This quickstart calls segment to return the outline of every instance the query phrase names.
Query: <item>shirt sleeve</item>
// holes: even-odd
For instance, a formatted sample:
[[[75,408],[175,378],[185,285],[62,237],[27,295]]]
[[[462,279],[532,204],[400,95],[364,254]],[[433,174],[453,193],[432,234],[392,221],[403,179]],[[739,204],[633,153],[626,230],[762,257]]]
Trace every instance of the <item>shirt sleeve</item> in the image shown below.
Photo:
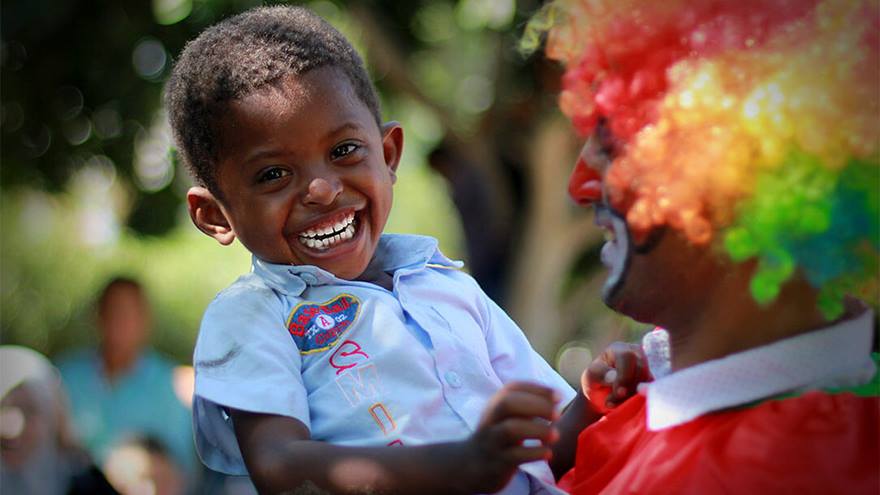
[[[195,388],[193,403],[193,417],[196,445],[200,458],[211,469],[233,475],[247,474],[227,410],[231,408],[250,412],[288,416],[310,426],[306,392],[301,375],[301,356],[285,326],[284,303],[270,288],[251,285],[234,285],[220,294],[209,306],[203,318],[194,354]]]
[[[566,406],[575,396],[576,392],[533,348],[520,328],[498,305],[483,293],[487,311],[486,343],[492,368],[503,383],[514,381],[528,381],[537,382],[557,391],[561,396],[560,407]]]

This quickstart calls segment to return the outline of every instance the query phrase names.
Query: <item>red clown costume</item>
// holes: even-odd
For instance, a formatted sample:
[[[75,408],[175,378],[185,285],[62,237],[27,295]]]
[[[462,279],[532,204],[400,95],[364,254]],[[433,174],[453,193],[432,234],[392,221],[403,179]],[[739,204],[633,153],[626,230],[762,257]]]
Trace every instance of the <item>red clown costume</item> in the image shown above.
[[[711,361],[660,378],[579,435],[576,468],[563,480],[572,494],[618,493],[661,494],[765,493],[876,494],[880,488],[880,376],[868,350],[873,336],[873,313],[865,310],[859,315],[824,329]]]

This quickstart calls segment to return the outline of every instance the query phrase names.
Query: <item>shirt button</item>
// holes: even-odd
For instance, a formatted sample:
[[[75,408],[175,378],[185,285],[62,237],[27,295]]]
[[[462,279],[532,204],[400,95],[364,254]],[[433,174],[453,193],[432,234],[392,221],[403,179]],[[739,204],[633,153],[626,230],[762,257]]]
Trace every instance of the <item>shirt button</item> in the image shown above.
[[[447,371],[444,376],[447,382],[451,387],[455,388],[459,388],[463,385],[460,376],[456,372],[452,371]]]
[[[316,276],[310,273],[301,273],[300,278],[307,284],[312,285],[317,284],[318,280]]]

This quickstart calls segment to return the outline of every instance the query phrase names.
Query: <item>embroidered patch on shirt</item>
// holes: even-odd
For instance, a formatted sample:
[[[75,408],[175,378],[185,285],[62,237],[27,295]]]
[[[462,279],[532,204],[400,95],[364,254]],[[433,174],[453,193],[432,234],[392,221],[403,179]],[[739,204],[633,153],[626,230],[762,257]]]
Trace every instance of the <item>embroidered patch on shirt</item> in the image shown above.
[[[288,329],[302,355],[324,351],[333,347],[357,318],[360,302],[356,297],[350,294],[341,294],[333,299],[322,303],[301,303],[292,310],[287,323]]]

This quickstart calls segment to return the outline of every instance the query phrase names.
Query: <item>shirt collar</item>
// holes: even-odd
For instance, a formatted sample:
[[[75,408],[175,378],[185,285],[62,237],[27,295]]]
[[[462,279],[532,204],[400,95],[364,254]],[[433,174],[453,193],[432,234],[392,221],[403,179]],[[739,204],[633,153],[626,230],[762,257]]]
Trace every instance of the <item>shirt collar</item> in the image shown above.
[[[365,272],[367,274],[381,271],[392,273],[405,268],[415,270],[421,269],[430,264],[459,268],[463,266],[463,262],[450,260],[439,251],[436,239],[425,236],[398,234],[383,234],[380,238],[375,252]],[[300,296],[308,286],[323,285],[345,282],[329,272],[313,265],[294,265],[272,264],[253,255],[252,260],[252,271],[276,289],[293,296]]]
[[[871,357],[873,311],[865,310],[861,314],[816,331],[806,333],[770,344],[699,364],[670,374],[647,385],[641,392],[647,394],[647,427],[654,431],[683,424],[706,413],[744,404],[784,393],[809,389],[850,386],[865,383],[876,373],[876,367]]]
[[[383,271],[389,273],[393,273],[401,269],[421,269],[430,264],[437,264],[442,266],[459,268],[463,267],[463,262],[450,260],[439,251],[437,240],[431,237],[425,236],[401,234],[382,234],[373,257],[365,272],[369,273],[377,271]]]

